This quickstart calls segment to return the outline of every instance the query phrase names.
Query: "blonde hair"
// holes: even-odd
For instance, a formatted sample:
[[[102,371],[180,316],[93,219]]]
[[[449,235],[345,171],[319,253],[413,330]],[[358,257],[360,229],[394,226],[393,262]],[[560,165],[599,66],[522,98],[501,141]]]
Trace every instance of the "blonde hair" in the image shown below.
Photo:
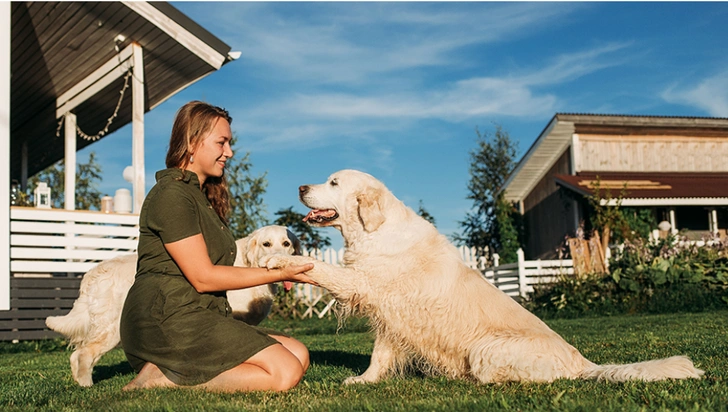
[[[182,172],[180,179],[184,176],[183,172],[190,163],[190,157],[189,148],[197,146],[213,129],[217,121],[222,118],[231,124],[232,118],[227,110],[199,101],[191,101],[180,108],[177,113],[173,125],[166,160],[166,168],[179,168]],[[221,177],[208,177],[202,187],[203,191],[210,202],[213,208],[221,219],[226,222],[230,206],[228,189],[224,173]]]

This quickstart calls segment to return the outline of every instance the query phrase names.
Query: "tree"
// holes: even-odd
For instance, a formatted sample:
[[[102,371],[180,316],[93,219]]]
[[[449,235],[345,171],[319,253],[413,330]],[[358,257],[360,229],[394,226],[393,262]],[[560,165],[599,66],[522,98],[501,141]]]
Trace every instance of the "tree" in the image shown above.
[[[470,151],[470,180],[468,184],[469,195],[466,197],[474,202],[464,221],[458,222],[462,229],[462,234],[453,234],[453,240],[459,244],[475,247],[479,255],[485,255],[488,251],[500,253],[502,262],[515,262],[517,248],[521,247],[518,240],[518,222],[513,218],[518,214],[514,207],[506,202],[501,191],[507,177],[515,169],[516,144],[501,126],[496,125],[494,133],[481,133],[476,128],[477,138],[477,148]]]
[[[230,202],[231,210],[228,225],[236,239],[242,238],[258,228],[267,224],[266,209],[263,199],[267,186],[266,172],[256,177],[252,176],[251,170],[250,151],[242,157],[234,156],[227,161],[226,170],[226,177],[230,194]],[[237,139],[234,133],[230,143],[233,147]]]
[[[602,249],[606,255],[611,236],[613,229],[624,226],[625,220],[620,208],[626,191],[626,183],[624,184],[618,197],[614,198],[609,187],[605,188],[603,196],[601,192],[601,181],[598,175],[594,187],[594,193],[587,198],[594,212],[591,216],[592,227],[601,232],[600,235]]]
[[[101,181],[102,168],[96,161],[96,157],[95,152],[90,152],[88,163],[79,163],[77,166],[75,189],[75,209],[84,210],[100,209],[100,200],[102,196],[96,185]],[[65,208],[65,168],[64,159],[48,167],[30,178],[27,190],[30,195],[39,182],[46,182],[51,189],[52,199],[52,206],[56,208]]]
[[[274,214],[279,217],[274,221],[274,224],[285,226],[289,228],[298,238],[301,242],[303,248],[308,249],[322,249],[331,245],[330,239],[326,236],[322,236],[319,230],[308,224],[303,221],[305,216],[292,210],[292,206],[285,209],[281,209]]]
[[[424,207],[423,201],[421,200],[420,199],[419,204],[418,210],[417,212],[419,216],[420,216],[429,222],[434,225],[436,225],[436,223],[435,219]]]

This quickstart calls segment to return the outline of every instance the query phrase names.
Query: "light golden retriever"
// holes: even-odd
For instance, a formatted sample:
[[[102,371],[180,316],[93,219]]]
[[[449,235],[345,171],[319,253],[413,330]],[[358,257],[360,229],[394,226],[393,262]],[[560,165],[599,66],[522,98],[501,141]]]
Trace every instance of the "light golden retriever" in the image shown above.
[[[514,381],[550,382],[560,378],[592,378],[612,381],[699,378],[702,374],[687,357],[682,356],[624,365],[596,365],[588,360],[543,322],[491,284],[477,271],[466,265],[453,245],[430,224],[401,202],[378,180],[367,174],[352,170],[335,172],[324,184],[299,186],[300,201],[311,209],[305,220],[316,226],[333,226],[341,231],[344,241],[343,267],[333,266],[301,256],[274,256],[261,259],[261,266],[276,268],[313,262],[316,267],[307,274],[320,285],[331,292],[346,312],[357,312],[370,318],[375,334],[375,343],[369,367],[363,374],[345,379],[345,384],[376,382],[412,363],[429,372],[456,378],[475,379],[483,383]]]
[[[78,297],[69,313],[63,316],[54,316],[46,318],[46,325],[51,329],[69,338],[69,346],[74,348],[70,361],[73,378],[82,386],[93,386],[92,372],[100,357],[120,344],[119,322],[123,305],[136,273],[137,254],[121,256],[102,262],[87,272],[82,279]],[[248,236],[236,241],[237,253],[234,265],[244,267],[256,267],[261,257],[273,254],[301,254],[300,243],[296,236],[285,227],[272,225],[259,228]],[[270,314],[277,285],[271,284],[245,289],[228,291],[227,296],[233,312],[232,316],[251,325],[257,325]]]

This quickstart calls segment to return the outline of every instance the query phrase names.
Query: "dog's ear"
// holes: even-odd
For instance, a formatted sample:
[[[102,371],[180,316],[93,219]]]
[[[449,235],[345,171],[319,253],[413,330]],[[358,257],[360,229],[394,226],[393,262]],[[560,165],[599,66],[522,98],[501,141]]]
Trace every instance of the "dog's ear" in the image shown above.
[[[381,200],[382,196],[382,190],[377,188],[368,188],[365,192],[361,193],[357,197],[358,209],[358,213],[365,230],[368,232],[374,232],[384,223],[385,217],[382,208]]]
[[[251,257],[250,253],[251,249],[251,241],[253,241],[253,235],[249,235],[243,238],[236,241],[237,251],[236,258],[234,264],[235,266],[246,267],[251,267]]]
[[[259,249],[259,239],[254,236],[250,236],[248,244],[248,249],[245,255],[246,259],[245,258],[247,267],[258,267]]]
[[[294,253],[293,254],[298,256],[302,255],[302,246],[300,241],[294,233],[287,229],[287,236],[288,238],[292,243],[294,249]]]

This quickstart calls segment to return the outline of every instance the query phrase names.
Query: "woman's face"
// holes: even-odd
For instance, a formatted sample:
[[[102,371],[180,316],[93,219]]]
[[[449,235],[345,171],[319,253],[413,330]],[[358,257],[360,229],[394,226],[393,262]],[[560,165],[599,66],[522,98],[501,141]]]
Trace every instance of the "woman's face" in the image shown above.
[[[230,125],[224,118],[218,118],[211,132],[206,136],[202,140],[196,148],[190,149],[190,153],[193,157],[193,161],[189,163],[186,169],[196,173],[202,186],[208,177],[219,177],[223,175],[226,162],[233,154],[230,144],[231,137],[232,135]]]

